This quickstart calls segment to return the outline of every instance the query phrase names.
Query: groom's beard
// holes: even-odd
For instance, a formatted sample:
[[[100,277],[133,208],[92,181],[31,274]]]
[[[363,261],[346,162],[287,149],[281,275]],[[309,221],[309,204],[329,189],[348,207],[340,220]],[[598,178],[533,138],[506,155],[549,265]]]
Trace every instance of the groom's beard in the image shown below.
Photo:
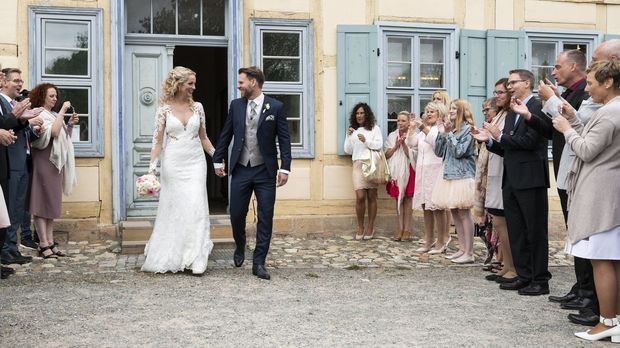
[[[249,100],[253,95],[254,90],[252,89],[243,89],[242,92],[243,97]]]

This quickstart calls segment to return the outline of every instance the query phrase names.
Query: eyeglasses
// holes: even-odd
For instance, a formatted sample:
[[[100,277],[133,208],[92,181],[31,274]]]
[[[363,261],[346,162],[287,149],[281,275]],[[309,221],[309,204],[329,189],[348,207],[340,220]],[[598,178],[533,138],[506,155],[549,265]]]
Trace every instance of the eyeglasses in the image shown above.
[[[528,80],[526,80],[520,79],[522,80],[517,80],[509,81],[508,80],[507,85],[512,86],[519,82],[523,82]]]
[[[10,80],[13,82],[19,84],[23,84],[24,82],[23,80],[19,79],[13,79],[15,80]]]
[[[491,110],[491,108],[484,108],[483,107],[482,112],[485,113]]]
[[[494,96],[506,94],[509,92],[505,91],[494,91],[493,94],[494,95],[496,95]]]

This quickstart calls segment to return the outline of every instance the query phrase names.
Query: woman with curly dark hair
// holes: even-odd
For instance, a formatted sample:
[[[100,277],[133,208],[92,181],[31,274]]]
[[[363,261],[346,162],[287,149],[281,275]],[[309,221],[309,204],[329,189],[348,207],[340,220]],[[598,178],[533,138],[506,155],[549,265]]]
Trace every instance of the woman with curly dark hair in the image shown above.
[[[377,184],[368,181],[362,174],[362,162],[370,158],[370,150],[381,150],[383,143],[382,134],[380,129],[376,124],[375,116],[368,104],[364,103],[358,103],[353,108],[350,115],[349,124],[344,144],[344,151],[348,154],[352,154],[353,166],[353,184],[356,196],[356,210],[358,230],[354,239],[372,239],[374,236],[374,223],[377,212]],[[368,228],[364,230],[364,222],[366,207],[366,202],[368,202]]]
[[[32,143],[31,153],[33,166],[29,204],[29,210],[33,216],[39,239],[39,255],[45,258],[65,256],[58,248],[53,235],[53,220],[61,216],[61,209],[62,193],[69,196],[76,183],[74,152],[71,136],[73,127],[78,121],[78,116],[74,111],[66,125],[64,121],[65,112],[72,108],[70,101],[65,101],[58,113],[52,111],[57,102],[59,91],[55,85],[48,83],[43,83],[34,87],[29,95],[32,108],[43,107],[41,114],[43,123],[40,137]]]

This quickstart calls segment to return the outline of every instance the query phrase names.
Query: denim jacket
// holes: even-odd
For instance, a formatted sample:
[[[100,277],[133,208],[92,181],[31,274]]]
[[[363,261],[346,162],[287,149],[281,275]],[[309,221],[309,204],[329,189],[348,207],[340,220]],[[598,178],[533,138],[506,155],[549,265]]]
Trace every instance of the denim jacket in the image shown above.
[[[470,125],[464,124],[458,134],[451,132],[439,134],[437,138],[433,149],[436,155],[443,158],[444,169],[443,178],[446,180],[452,180],[470,178],[475,178],[475,161],[476,153],[474,140],[470,132]]]

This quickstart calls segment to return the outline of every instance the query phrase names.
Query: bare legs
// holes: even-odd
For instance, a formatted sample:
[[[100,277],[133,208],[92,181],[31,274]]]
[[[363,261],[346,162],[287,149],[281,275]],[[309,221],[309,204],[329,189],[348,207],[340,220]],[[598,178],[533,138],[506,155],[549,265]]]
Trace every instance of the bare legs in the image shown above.
[[[452,258],[453,262],[460,263],[473,262],[473,222],[470,211],[469,209],[451,209],[452,216],[456,229],[459,240],[459,250],[456,255],[460,254],[459,256],[455,256]]]
[[[448,241],[448,235],[449,231],[447,219],[447,215],[445,210],[424,210],[425,206],[423,204],[424,222],[424,238],[425,244],[418,249],[420,252],[427,251],[435,244],[435,250],[443,252]],[[437,239],[435,242],[433,233],[436,226],[437,232]]]
[[[591,260],[593,268],[596,291],[599,303],[600,314],[603,318],[610,319],[616,318],[617,315],[620,315],[620,261],[612,260]],[[589,331],[590,334],[596,334],[611,328],[600,323]]]
[[[50,256],[59,253],[58,249],[54,246],[53,227],[53,219],[48,219],[36,216],[34,216],[34,221],[39,238],[40,242],[39,243],[41,251],[42,256]]]
[[[501,216],[492,215],[493,221],[493,226],[498,236],[499,251],[501,251],[502,261],[503,265],[502,270],[497,274],[506,278],[513,278],[517,276],[516,270],[513,261],[512,256],[507,229],[506,221],[505,217]]]
[[[410,226],[412,211],[412,197],[403,197],[399,208],[398,219],[398,230],[393,239],[397,241],[410,239]]]
[[[356,239],[360,239],[360,236],[364,236],[368,239],[374,238],[374,224],[377,212],[377,189],[361,189],[355,191],[356,195],[356,212],[358,228],[358,231],[356,235]],[[366,201],[368,201],[368,229],[364,231],[364,220],[366,208]]]

